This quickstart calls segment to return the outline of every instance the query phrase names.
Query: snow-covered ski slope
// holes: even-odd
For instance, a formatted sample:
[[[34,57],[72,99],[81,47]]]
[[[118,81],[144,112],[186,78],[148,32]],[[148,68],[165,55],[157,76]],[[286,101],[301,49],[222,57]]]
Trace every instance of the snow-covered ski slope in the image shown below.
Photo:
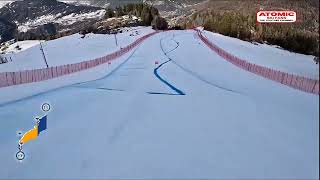
[[[55,66],[74,63],[82,62],[88,60],[94,59],[105,55],[115,51],[131,43],[140,37],[154,31],[151,28],[135,27],[134,28],[124,29],[122,30],[125,32],[117,34],[116,39],[114,35],[92,34],[88,34],[84,37],[79,34],[75,34],[70,36],[66,36],[55,40],[43,42],[42,45],[46,58],[50,67]],[[0,72],[8,72],[34,69],[45,68],[46,66],[41,49],[40,43],[30,48],[18,53],[14,54],[5,54],[8,60],[11,56],[12,62],[1,64],[0,68]],[[25,42],[20,42],[20,44],[25,44]]]
[[[86,178],[135,179],[185,179],[219,179],[223,178],[250,179],[290,178],[303,179],[317,178],[319,174],[319,101],[317,95],[305,93],[266,79],[243,70],[229,63],[213,52],[197,38],[194,31],[169,31],[152,36],[134,50],[117,62],[117,66],[109,71],[107,66],[98,70],[107,72],[103,78],[93,81],[76,84],[0,106],[0,126],[1,130],[0,159],[0,178]],[[24,145],[23,149],[27,156],[23,162],[16,162],[17,142],[16,131],[21,130],[25,132],[34,126],[33,117],[41,114],[40,105],[44,102],[50,102],[52,109],[48,116],[48,129],[37,139]],[[156,66],[155,61],[159,62]]]

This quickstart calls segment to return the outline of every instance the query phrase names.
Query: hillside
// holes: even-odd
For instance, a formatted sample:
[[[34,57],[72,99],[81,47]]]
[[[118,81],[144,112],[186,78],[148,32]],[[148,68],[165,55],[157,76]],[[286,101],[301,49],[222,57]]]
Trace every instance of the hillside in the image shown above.
[[[14,38],[17,40],[45,40],[53,39],[80,32],[81,33],[112,33],[118,30],[116,28],[131,26],[137,26],[141,25],[148,26],[152,26],[156,29],[166,29],[167,25],[166,21],[160,17],[158,10],[150,5],[139,3],[129,4],[114,8],[109,7],[105,9],[98,7],[67,3],[54,0],[24,0],[22,1],[16,1],[7,4],[0,9],[0,31],[2,35],[0,42],[4,42]],[[38,10],[42,8],[42,12]],[[1,47],[2,49],[7,47]]]
[[[196,26],[203,26],[207,30],[248,41],[272,44],[279,46],[290,51],[318,56],[319,52],[319,2],[315,0],[299,1],[301,0],[271,0],[267,1],[251,0],[178,0],[173,1],[169,0],[134,0],[130,1],[124,0],[60,0],[64,2],[53,0],[26,0],[22,1],[17,1],[6,4],[0,11],[0,29],[2,36],[0,42],[17,37],[21,40],[30,39],[52,39],[54,35],[58,37],[77,32],[92,29],[102,28],[102,30],[96,30],[96,32],[106,32],[115,27],[131,24],[140,25],[144,25],[135,20],[140,18],[135,11],[130,12],[127,14],[134,14],[134,19],[122,17],[124,13],[116,14],[120,19],[113,19],[108,22],[103,17],[105,12],[111,9],[115,10],[119,7],[129,3],[145,3],[158,9],[161,16],[165,17],[170,26],[179,26],[184,28],[188,28]],[[274,25],[270,26],[256,24],[256,13],[257,9],[294,10],[298,13],[298,18],[297,23],[282,25]],[[39,9],[43,9],[43,11],[36,11]]]
[[[3,37],[0,42],[4,42],[13,38],[20,39],[38,39],[44,37],[53,35],[57,33],[66,29],[73,29],[78,27],[72,26],[77,22],[83,22],[85,24],[91,21],[97,20],[103,16],[105,11],[102,8],[86,6],[79,6],[68,4],[54,0],[24,0],[22,1],[15,1],[7,4],[0,9],[0,32]]]
[[[243,15],[251,16],[255,14],[259,9],[270,10],[292,10],[296,11],[298,15],[297,22],[294,26],[295,28],[304,29],[310,31],[316,32],[319,28],[319,1],[315,0],[308,0],[304,1],[298,0],[270,0],[263,2],[259,0],[210,0],[200,4],[193,6],[198,12],[205,11],[213,11],[221,13],[230,12],[237,12]]]
[[[55,18],[58,18],[72,14],[72,13],[77,14],[88,13],[96,11],[101,9],[101,8],[85,6],[77,6],[68,4],[54,0],[24,0],[22,1],[16,1],[6,5],[0,9],[0,17],[4,18],[9,21],[18,23],[19,24],[25,23],[31,20],[34,20],[40,17],[51,15],[52,16],[58,16]]]

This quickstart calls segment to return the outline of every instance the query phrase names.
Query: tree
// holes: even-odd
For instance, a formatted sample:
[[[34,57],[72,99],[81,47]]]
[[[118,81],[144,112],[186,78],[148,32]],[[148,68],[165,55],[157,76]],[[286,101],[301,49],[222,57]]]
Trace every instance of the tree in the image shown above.
[[[152,15],[148,6],[144,6],[141,14],[141,18],[142,20],[145,25],[151,25],[152,19],[153,21]]]
[[[123,8],[119,7],[118,8],[117,6],[115,15],[118,17],[125,15],[124,10],[123,12]]]
[[[157,9],[152,6],[151,8],[150,6],[150,12],[152,16],[152,17],[159,16],[159,12],[158,9]]]
[[[106,11],[104,18],[109,19],[107,18],[111,18],[115,16],[114,10],[110,8],[107,8]]]
[[[151,24],[153,29],[160,30],[166,30],[168,28],[168,24],[166,20],[163,18],[159,16],[155,16]]]

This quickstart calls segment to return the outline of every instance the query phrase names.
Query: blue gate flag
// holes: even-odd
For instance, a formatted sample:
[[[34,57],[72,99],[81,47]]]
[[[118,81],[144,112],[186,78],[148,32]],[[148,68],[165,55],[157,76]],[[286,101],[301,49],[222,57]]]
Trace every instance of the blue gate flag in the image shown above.
[[[38,126],[38,134],[41,134],[39,133],[47,129],[47,115],[45,115],[45,116],[41,118]]]

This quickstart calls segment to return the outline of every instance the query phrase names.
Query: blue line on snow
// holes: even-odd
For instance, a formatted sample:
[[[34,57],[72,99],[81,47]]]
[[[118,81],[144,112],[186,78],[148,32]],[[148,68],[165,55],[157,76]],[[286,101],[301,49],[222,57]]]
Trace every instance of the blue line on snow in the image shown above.
[[[168,93],[154,92],[147,92],[148,94],[155,95],[180,95],[178,94]]]
[[[71,86],[75,88],[91,89],[105,90],[112,91],[124,91],[126,90],[118,89],[111,88],[101,87],[96,87],[82,86]]]
[[[175,87],[161,77],[158,73],[158,69],[163,65],[171,61],[172,60],[167,60],[169,61],[166,61],[161,64],[156,68],[154,69],[154,73],[155,75],[160,81],[164,83],[173,90],[179,95],[185,95],[185,93]]]

